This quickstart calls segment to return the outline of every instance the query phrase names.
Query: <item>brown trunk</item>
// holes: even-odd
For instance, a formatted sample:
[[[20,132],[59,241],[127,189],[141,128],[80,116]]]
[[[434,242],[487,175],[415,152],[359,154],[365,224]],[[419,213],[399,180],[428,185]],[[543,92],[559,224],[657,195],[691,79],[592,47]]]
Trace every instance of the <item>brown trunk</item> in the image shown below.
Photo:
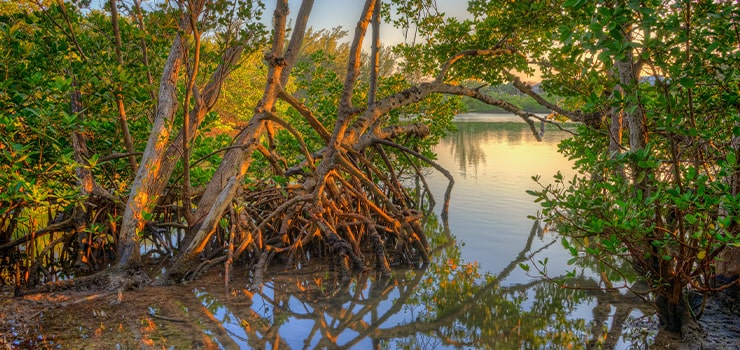
[[[205,248],[208,241],[216,231],[217,224],[222,215],[231,201],[238,188],[236,177],[231,177],[224,188],[214,202],[200,227],[193,240],[193,244],[189,245],[182,253],[171,269],[168,271],[168,275],[174,280],[179,280],[183,278],[191,278],[186,274],[192,272],[197,274],[195,263],[199,254]]]
[[[227,77],[234,65],[239,59],[244,47],[242,46],[237,46],[227,50],[222,57],[222,63],[211,76],[209,82],[203,89],[204,93],[201,97],[202,102],[194,107],[190,113],[189,124],[189,130],[197,130],[208,112],[212,110],[221,91],[223,80]],[[184,130],[181,130],[168,147],[164,156],[161,161],[160,172],[160,176],[155,179],[154,191],[157,196],[161,196],[179,159],[182,154],[181,150],[185,139]],[[195,135],[195,132],[189,132],[187,142],[192,142]]]
[[[196,87],[196,79],[198,72],[200,58],[201,42],[201,34],[196,23],[198,14],[192,12],[189,17],[191,27],[193,32],[194,46],[193,62],[187,62],[189,67],[187,75],[188,77],[184,102],[183,124],[181,132],[183,136],[181,145],[182,149],[183,173],[182,199],[183,203],[183,213],[188,224],[192,224],[193,220],[191,209],[191,191],[190,168],[190,141],[194,135],[190,128],[191,120],[190,109],[192,97],[194,99],[193,104],[195,109],[201,109],[203,101]]]
[[[209,220],[213,208],[220,205],[220,201],[231,202],[235,191],[225,191],[232,178],[238,184],[246,173],[252,161],[252,153],[257,149],[259,137],[264,131],[267,118],[267,113],[271,113],[276,100],[281,93],[286,94],[282,89],[283,85],[287,83],[289,74],[299,54],[309,16],[313,7],[313,0],[303,1],[299,10],[289,46],[284,51],[285,43],[285,28],[288,11],[288,4],[286,0],[282,0],[277,3],[274,14],[273,23],[275,28],[271,52],[265,56],[269,67],[265,88],[262,98],[255,108],[254,115],[245,128],[239,133],[234,141],[234,145],[243,146],[229,149],[224,156],[219,167],[208,184],[198,203],[198,208],[194,214],[194,223],[191,230],[186,236],[182,243],[188,253],[180,258],[171,268],[171,277],[178,278],[194,265],[195,260],[204,247],[202,239],[210,237],[218,220],[214,221]],[[209,235],[204,237],[203,233],[208,231]]]
[[[71,134],[75,162],[79,165],[75,169],[76,178],[82,200],[80,202],[85,203],[93,191],[94,183],[93,177],[87,159],[89,156],[84,132],[80,131],[76,131]],[[77,244],[76,259],[75,265],[80,268],[85,267],[85,251],[88,219],[87,210],[82,204],[76,206],[73,212],[73,223],[75,228]],[[82,114],[83,108],[81,100],[81,96],[75,76],[72,76],[72,91],[70,94],[70,110],[72,114],[76,114],[79,125],[84,125],[84,117]]]
[[[683,291],[677,296],[668,297],[664,295],[658,295],[655,302],[657,307],[661,323],[668,331],[675,333],[681,333],[683,327],[687,322],[691,322],[690,307],[686,301]]]
[[[258,136],[264,131],[264,113],[272,110],[276,99],[282,89],[280,82],[285,81],[283,70],[292,66],[300,50],[303,34],[298,31],[294,31],[290,46],[282,57],[285,38],[285,24],[288,11],[287,1],[279,1],[275,10],[274,19],[276,31],[272,51],[265,56],[270,66],[268,73],[267,83],[262,98],[255,109],[255,114],[247,125],[236,137],[234,145],[244,146],[228,150],[200,200],[195,214],[196,224],[199,225],[216,202],[216,198],[226,185],[228,180],[234,175],[240,181],[251,164],[251,157],[258,141]],[[296,28],[305,28],[313,1],[304,1],[297,19]],[[286,71],[285,76],[290,74]]]
[[[183,246],[189,251],[188,256],[182,256],[170,270],[176,273],[190,267],[200,250],[194,248],[201,246],[203,242],[193,239],[197,237],[206,238],[197,232],[210,232],[214,228],[203,226],[210,223],[205,220],[214,206],[220,205],[219,201],[230,203],[233,197],[233,192],[228,192],[226,197],[222,196],[223,191],[232,177],[239,183],[251,164],[252,154],[256,148],[259,136],[265,129],[264,114],[272,110],[276,99],[282,88],[280,84],[283,70],[286,66],[290,67],[293,63],[285,59],[289,57],[296,58],[301,42],[291,42],[291,48],[296,47],[289,51],[293,55],[283,57],[286,19],[288,14],[288,5],[286,0],[282,0],[277,3],[273,21],[275,28],[272,50],[266,56],[269,66],[267,82],[262,98],[255,109],[255,114],[245,128],[239,133],[234,141],[234,145],[244,146],[229,149],[224,156],[219,167],[214,174],[199,202],[198,207],[194,214],[194,223],[193,228],[183,241]],[[309,16],[300,12],[297,21],[307,21]],[[302,26],[300,22],[295,26]],[[301,11],[305,10],[302,5]]]
[[[159,101],[155,120],[146,149],[142,157],[142,165],[139,169],[126,208],[121,228],[121,241],[119,247],[119,265],[124,264],[132,256],[137,259],[138,251],[137,233],[142,230],[145,224],[143,213],[147,209],[152,208],[163,193],[182,151],[182,145],[193,140],[195,133],[189,131],[186,139],[182,129],[172,142],[168,142],[173,128],[172,122],[177,109],[176,82],[185,54],[182,44],[182,38],[179,34],[172,45],[160,84]],[[210,78],[189,115],[189,130],[196,130],[208,112],[212,110],[221,91],[222,84],[239,58],[244,49],[244,45],[237,45],[226,50],[222,57],[222,62],[212,74]],[[181,27],[190,29],[189,20],[183,20]]]
[[[152,211],[158,193],[156,185],[161,176],[161,167],[172,129],[172,124],[178,105],[176,90],[176,85],[184,54],[182,47],[182,34],[177,34],[175,38],[165,65],[160,85],[159,98],[156,115],[147,144],[141,160],[141,164],[134,180],[124,213],[119,239],[118,260],[119,267],[139,263],[139,253],[138,236],[144,228],[146,221],[145,216]]]
[[[379,67],[380,39],[380,10],[382,1],[378,0],[378,3],[374,6],[372,22],[372,41],[370,65],[370,82],[368,94],[368,106],[372,106],[375,102],[377,90]]]

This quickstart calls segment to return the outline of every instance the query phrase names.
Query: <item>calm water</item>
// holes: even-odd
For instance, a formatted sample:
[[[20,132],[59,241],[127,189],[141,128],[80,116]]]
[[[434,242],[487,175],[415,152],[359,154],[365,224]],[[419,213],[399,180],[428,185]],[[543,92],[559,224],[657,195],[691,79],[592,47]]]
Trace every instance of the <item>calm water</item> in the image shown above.
[[[450,171],[455,179],[450,209],[449,223],[452,232],[463,245],[462,256],[469,261],[478,261],[483,271],[496,273],[514,259],[522,248],[534,223],[528,216],[536,216],[539,207],[524,190],[538,188],[531,176],[538,175],[547,183],[559,171],[568,178],[574,174],[569,161],[557,152],[557,143],[570,134],[559,131],[546,131],[542,142],[538,142],[527,127],[516,116],[470,113],[456,116],[457,132],[442,140],[435,150],[438,157],[438,163]],[[448,180],[440,174],[432,173],[429,178],[430,186],[435,188],[435,199],[441,201]],[[541,253],[558,262],[569,259],[558,243]],[[526,283],[532,281],[520,269],[501,283]],[[554,234],[547,234],[535,241],[531,251],[536,250],[557,238]]]
[[[642,347],[655,333],[654,319],[648,306],[619,292],[601,292],[597,287],[604,285],[600,276],[588,267],[569,266],[558,236],[527,216],[537,216],[538,207],[524,190],[534,189],[533,174],[549,180],[558,170],[571,175],[570,163],[556,152],[556,144],[569,134],[554,131],[546,132],[544,142],[537,142],[524,124],[509,116],[468,114],[457,117],[457,131],[442,141],[436,149],[439,163],[454,174],[455,182],[447,225],[431,214],[424,222],[433,248],[431,264],[423,269],[394,271],[390,277],[364,273],[342,282],[327,271],[271,272],[265,284],[253,287],[243,271],[234,271],[228,288],[224,288],[223,276],[209,274],[189,284],[168,287],[160,292],[143,291],[140,298],[127,297],[126,309],[140,309],[155,315],[125,322],[142,323],[136,336],[158,347],[168,348],[283,349],[535,349],[584,348],[590,343],[605,348]],[[75,347],[122,348],[137,347],[138,342],[127,335],[117,335],[120,325],[106,325],[112,334],[100,339],[89,329],[59,326],[71,333],[55,337],[55,341]],[[563,289],[547,281],[535,272],[525,273],[519,264],[533,265],[547,259],[549,276],[557,277],[574,268],[576,277],[571,283],[591,290]],[[429,170],[428,181],[439,204],[448,181],[442,175]],[[116,308],[107,302],[89,307],[105,309]],[[105,339],[113,344],[102,345]]]
[[[464,348],[584,348],[588,342],[602,343],[605,348],[623,348],[642,344],[654,334],[647,330],[649,308],[617,292],[584,291],[560,288],[544,280],[535,272],[525,273],[518,265],[548,258],[548,274],[556,277],[576,268],[578,278],[574,283],[593,289],[602,284],[598,274],[585,267],[566,266],[569,257],[560,246],[560,237],[527,216],[536,216],[538,208],[524,190],[534,189],[533,174],[549,179],[559,170],[572,175],[570,163],[556,152],[558,142],[569,134],[561,132],[547,132],[543,142],[537,142],[526,127],[511,116],[468,114],[456,117],[457,131],[442,141],[436,149],[439,163],[453,173],[456,182],[452,195],[448,228],[432,216],[426,224],[434,247],[433,264],[423,270],[397,271],[388,278],[365,273],[344,284],[321,273],[277,275],[253,294],[245,292],[218,293],[207,287],[194,287],[192,292],[222,328],[216,332],[204,326],[204,333],[222,347],[262,348],[275,346],[297,349],[310,348],[407,348],[411,349]],[[443,175],[430,171],[428,180],[439,204],[448,182]]]

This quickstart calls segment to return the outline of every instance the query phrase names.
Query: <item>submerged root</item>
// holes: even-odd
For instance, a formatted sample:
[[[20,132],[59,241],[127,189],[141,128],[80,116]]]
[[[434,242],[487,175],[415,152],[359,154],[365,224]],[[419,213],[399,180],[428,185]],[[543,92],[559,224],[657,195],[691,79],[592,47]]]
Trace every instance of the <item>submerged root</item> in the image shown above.
[[[287,268],[300,268],[317,258],[328,261],[342,276],[349,276],[355,272],[373,269],[388,274],[393,266],[420,266],[428,263],[430,246],[421,223],[422,215],[407,189],[401,186],[400,175],[387,160],[384,164],[389,170],[382,170],[362,154],[337,154],[336,165],[322,175],[314,173],[297,175],[294,183],[282,184],[271,181],[250,184],[239,191],[232,204],[234,209],[224,216],[233,224],[225,225],[208,240],[218,243],[217,254],[204,259],[205,252],[199,252],[202,262],[196,261],[197,256],[181,259],[170,269],[173,280],[193,279],[214,261],[226,261],[230,250],[232,263],[245,262],[252,266],[253,279],[262,280],[262,271],[271,263],[283,264]],[[375,152],[376,157],[387,159],[388,155],[383,152]],[[418,167],[410,167],[413,176],[419,176]]]
[[[16,296],[44,293],[73,292],[91,292],[130,290],[145,286],[151,283],[151,280],[147,274],[139,269],[108,269],[88,276],[78,277],[73,279],[50,282],[35,288],[29,289],[16,289]]]

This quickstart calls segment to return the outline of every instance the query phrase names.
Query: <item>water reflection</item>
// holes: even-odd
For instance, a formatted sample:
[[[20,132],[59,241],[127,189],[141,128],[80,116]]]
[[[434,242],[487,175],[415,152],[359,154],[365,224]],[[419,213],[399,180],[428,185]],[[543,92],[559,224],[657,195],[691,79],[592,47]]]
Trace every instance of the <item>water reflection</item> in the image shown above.
[[[119,305],[104,301],[87,307],[88,311],[105,309],[112,315],[147,304],[147,314],[131,335],[122,324],[136,323],[136,319],[108,323],[106,336],[90,340],[88,335],[99,332],[68,327],[74,322],[61,322],[45,330],[70,328],[57,338],[62,344],[74,347],[87,340],[89,347],[110,348],[133,348],[137,347],[254,349],[277,348],[307,349],[346,348],[432,349],[459,348],[491,349],[572,348],[607,348],[645,347],[654,335],[639,323],[645,315],[654,314],[648,305],[619,291],[601,291],[600,287],[610,284],[618,285],[624,276],[600,274],[596,260],[577,267],[566,264],[570,257],[559,243],[559,237],[526,216],[536,214],[537,206],[524,191],[534,185],[529,177],[539,174],[545,178],[560,170],[567,173],[571,165],[556,152],[556,143],[568,134],[547,132],[543,142],[536,142],[524,124],[498,123],[501,117],[463,116],[456,133],[443,140],[437,148],[438,162],[449,170],[458,169],[448,223],[439,222],[436,215],[426,216],[424,224],[432,248],[430,265],[421,270],[394,270],[390,276],[362,273],[343,281],[332,272],[320,270],[271,271],[265,284],[253,287],[243,271],[234,271],[227,291],[222,277],[212,272],[190,284],[133,292]],[[567,283],[585,289],[566,289],[524,272],[518,265],[549,259],[548,272],[554,277],[565,275],[568,268],[576,276]],[[445,177],[434,173],[427,179],[439,199],[447,184]],[[89,318],[89,314],[78,313],[74,317]]]
[[[435,251],[433,261],[426,269],[395,271],[390,277],[366,273],[347,280],[339,280],[330,272],[278,273],[267,283],[252,292],[248,288],[234,289],[228,294],[212,293],[210,288],[197,288],[193,291],[209,317],[219,325],[216,329],[202,328],[215,344],[227,348],[266,348],[270,347],[298,349],[403,348],[409,349],[454,348],[582,348],[589,344],[600,344],[612,348],[621,341],[624,320],[631,314],[639,314],[644,311],[638,303],[626,303],[618,292],[611,293],[562,289],[543,280],[534,280],[524,285],[504,285],[500,283],[516,270],[519,263],[528,261],[536,252],[531,251],[539,229],[539,223],[535,222],[514,260],[505,266],[495,275],[481,272],[478,264],[465,262],[461,257],[459,247],[444,226],[433,221],[429,222],[435,240],[441,243]],[[571,316],[585,306],[593,309],[593,322]],[[572,282],[594,288],[599,282],[583,275]]]
[[[539,174],[548,177],[560,170],[568,174],[571,165],[556,152],[556,143],[568,134],[548,131],[543,142],[536,142],[524,124],[511,123],[517,119],[486,115],[465,115],[458,118],[457,132],[444,139],[437,147],[438,162],[451,171],[458,168],[448,225],[438,222],[436,216],[428,217],[425,225],[433,248],[431,264],[426,269],[395,271],[390,277],[362,273],[348,281],[338,280],[333,273],[318,271],[297,274],[272,274],[273,279],[257,289],[243,288],[220,296],[210,288],[195,289],[201,303],[217,320],[224,331],[211,333],[215,343],[254,348],[278,347],[299,348],[400,348],[404,349],[461,348],[618,348],[646,346],[652,335],[633,325],[654,312],[644,303],[619,291],[599,291],[607,283],[619,283],[622,276],[606,276],[598,273],[598,266],[568,267],[569,255],[563,250],[556,233],[549,232],[526,216],[536,214],[537,206],[524,191],[534,185],[530,176]],[[536,276],[528,275],[519,267],[520,263],[531,263],[549,258],[549,273],[557,278],[572,270],[576,276],[567,283],[587,290],[563,289]],[[439,199],[447,184],[443,176],[434,173],[427,179]]]
[[[493,273],[513,260],[532,223],[528,216],[536,215],[538,207],[525,191],[534,188],[533,175],[541,175],[543,179],[548,179],[558,171],[562,171],[566,177],[572,173],[570,162],[557,153],[557,143],[570,134],[551,129],[546,131],[542,142],[537,142],[525,124],[505,115],[469,114],[456,117],[456,132],[443,139],[435,149],[438,163],[452,172],[455,177],[455,185],[452,195],[449,219],[453,232],[464,245],[462,252],[466,260],[479,262],[483,270]],[[431,187],[439,190],[434,192],[435,198],[441,198],[448,179],[436,173],[431,173],[427,180]],[[549,249],[548,254],[551,260],[564,264],[570,257],[563,250]],[[528,283],[531,279],[519,270],[507,283]],[[542,240],[535,241],[535,250],[548,243],[544,238],[555,238],[547,234]]]
[[[518,161],[523,156],[527,158],[554,158],[550,152],[546,152],[543,156],[539,151],[544,148],[550,148],[554,151],[554,145],[568,135],[551,126],[547,128],[541,143],[536,142],[529,128],[523,123],[519,117],[503,114],[493,114],[467,113],[455,117],[456,132],[452,133],[441,142],[437,148],[438,155],[443,153],[454,158],[461,177],[477,176],[479,167],[485,167],[490,156],[490,161],[496,163],[509,160]],[[550,168],[550,164],[543,164],[543,168]],[[515,151],[513,154],[506,151]],[[498,164],[499,169],[502,164]],[[494,146],[502,146],[498,148]]]

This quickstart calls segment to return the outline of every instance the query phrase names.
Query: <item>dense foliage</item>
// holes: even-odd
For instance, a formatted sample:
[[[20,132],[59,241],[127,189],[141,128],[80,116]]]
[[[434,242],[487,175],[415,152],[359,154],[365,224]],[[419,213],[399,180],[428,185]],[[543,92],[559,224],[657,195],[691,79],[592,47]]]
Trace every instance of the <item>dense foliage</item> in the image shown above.
[[[174,282],[193,278],[211,266],[240,259],[259,276],[271,260],[294,266],[325,255],[343,273],[372,266],[387,273],[389,266],[428,263],[430,247],[420,223],[424,202],[402,185],[409,178],[423,179],[421,166],[434,165],[431,148],[445,133],[464,96],[471,107],[491,106],[519,115],[538,138],[554,120],[530,112],[553,111],[552,117],[582,122],[577,136],[562,144],[562,152],[574,160],[580,175],[531,192],[543,206],[544,217],[568,237],[562,241],[577,260],[599,261],[607,288],[615,256],[626,260],[649,281],[664,321],[672,331],[696,315],[688,309],[685,286],[705,293],[725,287],[718,273],[731,273],[740,241],[738,212],[740,187],[740,10],[732,1],[469,1],[467,19],[445,18],[429,0],[366,1],[351,41],[342,29],[315,31],[305,28],[313,1],[304,0],[292,28],[287,29],[288,1],[276,1],[269,41],[260,19],[265,5],[258,1],[199,0],[159,2],[145,8],[139,0],[106,2],[105,8],[88,8],[86,1],[0,3],[0,253],[0,280],[21,286],[102,271],[110,288],[127,288],[151,281],[139,267],[152,259],[167,267],[160,280]],[[368,27],[383,21],[402,27],[410,40],[393,48],[381,47],[378,35],[367,35]],[[543,80],[542,87],[557,100],[522,82],[522,76],[537,73]],[[363,39],[371,40],[371,53],[362,53]]]
[[[18,267],[15,262],[47,251],[50,243],[71,240],[71,235],[53,235],[54,231],[68,224],[73,212],[85,211],[87,198],[80,191],[76,171],[81,166],[91,170],[97,183],[112,197],[120,198],[127,191],[132,171],[121,155],[127,153],[121,133],[115,100],[117,96],[125,99],[129,118],[127,123],[139,149],[153,110],[151,96],[157,88],[146,77],[147,72],[157,71],[163,62],[163,50],[172,37],[173,25],[163,9],[148,14],[150,23],[145,33],[132,21],[123,22],[121,34],[127,46],[120,48],[127,54],[122,65],[116,60],[114,46],[106,33],[112,32],[110,20],[104,12],[97,10],[84,13],[75,7],[53,4],[43,8],[20,8],[0,14],[2,60],[0,67],[3,77],[0,89],[0,108],[1,114],[0,151],[3,156],[0,174],[0,243],[4,249],[1,278],[7,283],[16,273],[34,279],[27,269],[32,266]],[[87,243],[104,252],[112,240],[103,227],[116,222],[116,205],[93,208],[86,215],[98,218],[96,224],[81,228],[85,233]],[[81,246],[58,252],[62,260],[97,266],[110,262],[111,257],[104,254],[86,257]],[[37,245],[33,239],[25,250],[7,249],[9,243],[33,233],[42,238]],[[74,156],[73,135],[80,135],[85,141],[86,152],[84,161]],[[138,38],[148,46],[148,66],[144,64]],[[64,270],[66,266],[56,266],[52,259],[50,268]]]
[[[727,278],[737,274],[737,248],[740,244],[739,191],[740,170],[737,160],[740,155],[740,10],[733,2],[711,1],[637,1],[599,2],[565,1],[563,16],[570,19],[551,33],[563,45],[554,52],[565,58],[560,64],[580,68],[578,82],[580,89],[571,89],[559,79],[573,79],[553,74],[548,84],[564,87],[559,91],[572,97],[570,101],[606,117],[600,128],[582,127],[578,136],[561,144],[561,152],[574,160],[580,175],[568,180],[556,175],[556,185],[547,186],[534,194],[544,207],[543,212],[568,237],[562,243],[573,252],[574,262],[585,257],[595,257],[603,262],[602,269],[610,271],[609,257],[620,256],[627,260],[650,281],[662,319],[671,330],[678,331],[684,323],[701,315],[701,309],[690,309],[685,287],[698,292],[714,291],[727,287]]]

